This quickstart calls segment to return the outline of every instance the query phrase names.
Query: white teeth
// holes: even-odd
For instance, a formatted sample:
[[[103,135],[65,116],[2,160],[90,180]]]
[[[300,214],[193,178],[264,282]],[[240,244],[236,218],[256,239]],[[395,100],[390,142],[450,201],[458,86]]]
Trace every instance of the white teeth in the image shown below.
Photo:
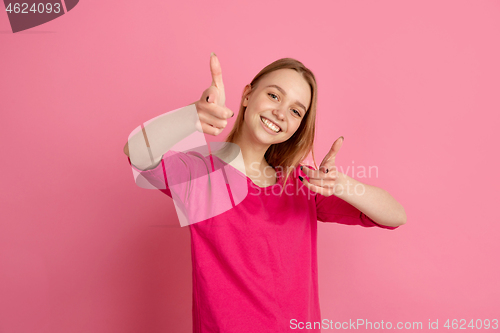
[[[266,119],[261,117],[261,119],[264,123],[269,128],[275,132],[276,132],[276,133],[280,131],[280,128],[273,124],[273,123]]]

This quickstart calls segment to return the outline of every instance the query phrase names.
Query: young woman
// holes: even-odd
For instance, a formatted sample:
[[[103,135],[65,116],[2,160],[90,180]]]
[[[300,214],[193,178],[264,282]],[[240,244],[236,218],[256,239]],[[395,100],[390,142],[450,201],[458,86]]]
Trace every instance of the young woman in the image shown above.
[[[225,106],[225,95],[220,63],[213,53],[210,62],[213,83],[202,95],[200,100],[186,107],[156,118],[131,137],[124,149],[134,170],[170,197],[199,198],[196,202],[185,203],[184,208],[204,211],[195,222],[189,224],[192,246],[193,288],[193,329],[195,333],[216,332],[287,332],[309,327],[309,332],[320,332],[321,316],[319,309],[316,241],[317,221],[393,229],[406,223],[406,215],[402,206],[385,190],[359,182],[337,171],[334,160],[343,143],[343,136],[337,139],[319,167],[314,168],[300,164],[313,150],[317,96],[316,80],[312,72],[299,61],[289,58],[280,59],[263,68],[244,89],[235,125],[225,141],[239,148],[243,165],[227,163],[227,147],[211,154],[196,152],[170,152],[170,147],[197,130],[212,135],[220,134],[234,113]],[[241,200],[216,212],[207,210],[207,206],[217,205],[223,196],[222,192],[214,192],[216,170],[227,170],[224,176],[230,192],[243,186],[246,194]],[[190,184],[181,195],[174,195],[172,189],[180,183],[169,176],[176,172]],[[197,176],[198,184],[205,182],[213,185],[202,187],[205,195],[190,195],[196,191],[191,183]],[[232,165],[244,178],[233,178],[229,174]],[[245,179],[237,186],[231,186],[227,179]],[[197,171],[208,170],[202,178]]]

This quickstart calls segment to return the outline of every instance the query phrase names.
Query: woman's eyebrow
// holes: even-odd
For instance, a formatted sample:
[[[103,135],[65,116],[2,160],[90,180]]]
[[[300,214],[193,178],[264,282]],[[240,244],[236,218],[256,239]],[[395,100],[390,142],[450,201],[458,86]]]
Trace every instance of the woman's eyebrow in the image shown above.
[[[279,90],[282,94],[286,96],[287,94],[280,86],[276,85],[270,85],[265,88],[272,87],[273,87]],[[296,100],[296,104],[300,105],[299,106],[305,110],[307,110],[307,108],[301,103],[297,101]]]

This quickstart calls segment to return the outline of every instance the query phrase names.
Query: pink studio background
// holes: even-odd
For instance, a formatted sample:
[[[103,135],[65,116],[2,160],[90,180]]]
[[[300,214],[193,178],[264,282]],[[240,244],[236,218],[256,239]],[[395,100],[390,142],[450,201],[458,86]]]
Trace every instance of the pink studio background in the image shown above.
[[[146,120],[196,101],[210,84],[209,55],[213,50],[221,60],[228,107],[237,112],[243,88],[261,68],[280,57],[294,57],[312,69],[319,83],[319,101],[315,152],[319,164],[336,138],[343,135],[346,139],[337,159],[338,167],[377,166],[380,176],[358,180],[384,188],[406,207],[408,223],[394,231],[319,222],[318,248],[320,294],[322,317],[335,321],[422,322],[426,332],[429,320],[439,320],[440,331],[447,319],[500,319],[498,188],[498,141],[500,73],[500,1],[324,1],[320,3],[297,1],[208,2],[150,1],[146,3],[83,0],[69,14],[24,32],[12,34],[5,11],[0,12],[0,83],[2,162],[0,245],[0,332],[191,332],[191,278],[189,229],[179,227],[172,200],[161,193],[136,187],[123,147],[131,131]],[[220,137],[205,136],[210,141],[222,141],[234,123],[235,116]]]

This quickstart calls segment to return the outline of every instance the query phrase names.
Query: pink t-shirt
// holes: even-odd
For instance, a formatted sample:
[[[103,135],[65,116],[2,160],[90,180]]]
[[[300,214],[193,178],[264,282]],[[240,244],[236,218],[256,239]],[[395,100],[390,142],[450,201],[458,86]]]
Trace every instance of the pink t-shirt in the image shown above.
[[[193,281],[193,333],[232,332],[271,332],[275,333],[296,331],[295,322],[318,322],[316,329],[307,332],[320,332],[319,324],[321,320],[318,292],[317,237],[317,221],[391,229],[398,228],[379,225],[355,207],[334,195],[327,197],[308,190],[299,179],[298,175],[306,176],[298,166],[288,180],[285,193],[280,197],[281,183],[263,188],[257,186],[247,176],[248,195],[237,205],[219,215],[190,225]],[[176,153],[176,161],[167,162],[165,155],[161,163],[155,169],[139,172],[142,176],[153,184],[165,180],[166,168],[184,166],[186,174],[201,169],[209,170],[224,164],[220,159],[207,157],[196,152]],[[170,190],[167,186],[159,190],[172,198]]]

